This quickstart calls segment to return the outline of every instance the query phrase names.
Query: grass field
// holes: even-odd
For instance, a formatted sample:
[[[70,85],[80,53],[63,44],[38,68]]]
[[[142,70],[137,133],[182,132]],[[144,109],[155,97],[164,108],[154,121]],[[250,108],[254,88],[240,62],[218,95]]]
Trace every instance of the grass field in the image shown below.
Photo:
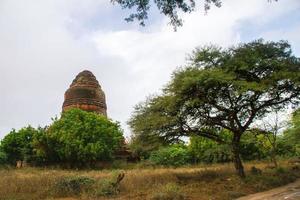
[[[34,168],[12,169],[0,169],[0,200],[54,199],[63,199],[67,200],[76,199],[94,199],[143,200],[147,199],[156,200],[206,200],[211,199],[218,200],[232,199],[249,194],[258,192],[289,183],[300,177],[300,171],[298,167],[293,166],[286,161],[279,163],[282,167],[278,169],[271,169],[267,168],[267,164],[262,162],[253,162],[244,164],[248,177],[244,180],[239,179],[234,173],[233,164],[221,164],[181,167],[183,168],[166,168],[128,169],[120,171],[100,170],[95,170],[83,171]],[[113,185],[114,177],[121,172],[125,172],[125,176],[119,185]],[[252,165],[261,170],[251,170]]]

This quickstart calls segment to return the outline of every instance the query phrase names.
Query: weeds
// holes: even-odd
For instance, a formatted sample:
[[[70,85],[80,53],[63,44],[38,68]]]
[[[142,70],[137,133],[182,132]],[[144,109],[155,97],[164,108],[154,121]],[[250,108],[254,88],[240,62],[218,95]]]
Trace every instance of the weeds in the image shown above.
[[[158,192],[153,195],[151,199],[154,200],[184,200],[184,197],[180,188],[177,184],[173,183],[169,183],[167,184],[161,188]]]

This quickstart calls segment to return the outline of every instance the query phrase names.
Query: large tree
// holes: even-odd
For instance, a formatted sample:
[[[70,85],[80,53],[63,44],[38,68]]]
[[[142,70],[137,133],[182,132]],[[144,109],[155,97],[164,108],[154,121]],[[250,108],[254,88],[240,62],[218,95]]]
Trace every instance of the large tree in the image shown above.
[[[167,141],[177,141],[180,137],[197,135],[211,139],[220,143],[225,143],[223,129],[228,130],[231,134],[230,144],[232,148],[233,159],[237,174],[241,177],[246,177],[240,156],[240,141],[243,134],[250,129],[253,122],[265,116],[273,110],[283,110],[287,105],[299,103],[300,93],[300,59],[294,56],[290,46],[286,41],[274,42],[264,42],[262,39],[226,49],[214,46],[208,46],[196,49],[191,56],[188,66],[177,70],[173,75],[170,83],[163,90],[162,94],[151,98],[137,106],[129,123],[135,135],[149,137],[153,136],[162,138]]]

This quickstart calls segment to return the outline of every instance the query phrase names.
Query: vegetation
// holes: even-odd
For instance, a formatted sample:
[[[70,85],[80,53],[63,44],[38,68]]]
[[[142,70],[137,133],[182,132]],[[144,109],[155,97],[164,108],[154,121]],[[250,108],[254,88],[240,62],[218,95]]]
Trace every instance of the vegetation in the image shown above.
[[[176,167],[186,165],[188,162],[189,164],[190,156],[190,155],[187,148],[185,146],[181,145],[175,145],[171,146],[158,149],[160,150],[154,151],[153,151],[149,159],[153,164],[158,165],[170,166],[174,166]]]
[[[288,151],[284,153],[290,154],[288,155],[293,156],[300,156],[300,109],[293,111],[292,118],[290,123],[290,127],[286,130],[284,131],[284,135],[278,145],[282,146],[283,147]]]
[[[17,131],[13,129],[10,133],[7,134],[1,142],[1,147],[2,155],[5,155],[7,158],[7,162],[11,164],[15,164],[18,161],[29,161],[31,160],[33,155],[33,151],[32,142],[34,134],[36,134],[38,130],[36,130],[32,127],[31,126],[27,126]]]
[[[122,132],[118,124],[113,122],[102,116],[94,113],[87,112],[77,109],[72,109],[63,113],[60,119],[55,118],[50,126],[46,128],[38,128],[37,130],[29,126],[18,131],[13,130],[1,141],[1,151],[3,151],[7,157],[9,163],[15,165],[17,161],[25,161],[34,165],[38,165],[59,164],[66,167],[92,167],[99,161],[111,160],[114,153],[121,143],[123,139]]]
[[[266,168],[267,164],[254,162],[245,164],[245,170],[250,172],[250,168],[254,165],[263,172],[260,174],[249,174],[245,180],[239,179],[235,174],[232,166],[225,164],[206,165],[178,168],[157,168],[129,169],[125,171],[125,177],[116,188],[110,184],[103,184],[104,181],[110,183],[117,179],[115,174],[120,174],[106,170],[98,171],[90,170],[65,170],[36,168],[10,169],[0,170],[0,195],[1,199],[9,199],[22,200],[33,199],[31,200],[46,199],[65,198],[72,197],[72,199],[116,199],[125,200],[129,199],[136,200],[143,199],[147,200],[160,199],[180,199],[201,200],[212,199],[221,200],[232,199],[249,194],[265,190],[285,184],[295,180],[300,175],[299,170],[286,162],[279,160],[279,164],[283,167],[279,170]]]
[[[8,161],[8,159],[6,153],[5,153],[1,151],[0,152],[0,165],[5,165]]]
[[[182,26],[182,21],[179,17],[177,12],[180,11],[187,13],[191,12],[194,10],[195,6],[195,1],[193,0],[189,1],[183,0],[185,1],[179,0],[172,0],[168,1],[164,0],[158,0],[160,1],[155,1],[155,5],[156,4],[159,11],[163,14],[170,18],[170,24],[172,24],[175,28],[179,26]],[[136,13],[131,14],[129,17],[124,20],[128,21],[132,21],[136,19],[141,23],[139,24],[143,26],[145,25],[145,21],[148,17],[148,12],[150,8],[151,2],[148,0],[149,1],[144,1],[122,0],[114,0],[111,2],[120,4],[123,9],[125,8],[129,8],[130,9],[136,7]],[[221,5],[221,1],[219,0],[204,0],[204,5],[205,11],[209,10],[209,9],[212,4],[218,7],[222,6]]]
[[[192,138],[191,136],[189,148],[191,156],[191,162],[195,164],[196,163],[221,163],[230,162],[231,160],[231,154],[229,146],[225,144],[219,144],[214,141],[210,140],[209,139],[197,136],[193,136]]]
[[[291,47],[286,41],[274,42],[266,42],[258,40],[226,49],[214,46],[207,46],[195,50],[191,56],[189,65],[176,71],[167,87],[163,89],[163,94],[152,97],[136,107],[132,117],[129,123],[136,137],[151,141],[149,138],[158,138],[167,143],[173,143],[179,141],[182,136],[190,137],[195,135],[202,136],[223,144],[227,144],[223,129],[230,133],[230,141],[232,156],[237,173],[241,177],[245,177],[241,156],[241,149],[240,145],[242,136],[248,131],[255,120],[261,119],[274,110],[278,111],[284,109],[289,105],[299,103],[300,93],[300,59],[292,55]]]
[[[52,149],[59,162],[66,162],[73,166],[88,166],[93,165],[95,161],[103,161],[112,159],[114,151],[118,148],[123,137],[119,125],[109,121],[106,117],[93,113],[87,112],[77,109],[73,109],[63,113],[60,119],[55,119],[47,131],[47,139],[50,141],[51,145],[45,152],[49,149]]]
[[[183,195],[179,185],[175,183],[169,183],[165,185],[158,191],[158,192],[153,195],[152,200],[185,200],[184,195]]]
[[[91,178],[82,176],[72,176],[68,177],[63,177],[57,181],[55,182],[53,191],[59,196],[67,196],[78,195],[83,192],[85,191],[95,183],[95,180]]]
[[[78,197],[86,199],[109,198],[116,195],[123,199],[150,199],[154,200],[175,199],[199,199],[199,193],[205,199],[232,199],[247,194],[275,187],[292,181],[299,177],[299,159],[289,159],[300,156],[300,108],[296,109],[300,101],[300,59],[293,56],[290,45],[286,41],[274,42],[266,42],[259,40],[226,49],[214,46],[207,46],[195,50],[191,56],[188,65],[175,71],[169,84],[162,90],[162,94],[150,97],[137,106],[129,122],[133,135],[129,145],[136,163],[127,163],[127,160],[117,160],[114,156],[124,142],[120,125],[101,115],[76,109],[63,112],[60,118],[54,118],[50,125],[43,128],[25,127],[19,130],[14,129],[4,137],[0,144],[0,167],[0,195],[1,199],[40,199],[62,197]],[[11,169],[9,165],[13,166],[27,163],[31,166],[42,166],[79,169],[94,168],[100,163],[112,163],[111,167],[126,170],[125,172],[71,171],[33,169],[29,168],[18,171]],[[295,109],[287,126],[280,125],[277,113],[291,106]],[[233,161],[236,173],[242,180],[233,175],[233,169],[225,163]],[[270,158],[274,165],[274,169],[262,162]],[[274,123],[269,123],[272,115],[276,116]],[[244,167],[242,161],[252,161]],[[264,123],[258,128],[258,121]],[[245,178],[245,171],[250,173]],[[259,159],[260,163],[252,162]]]

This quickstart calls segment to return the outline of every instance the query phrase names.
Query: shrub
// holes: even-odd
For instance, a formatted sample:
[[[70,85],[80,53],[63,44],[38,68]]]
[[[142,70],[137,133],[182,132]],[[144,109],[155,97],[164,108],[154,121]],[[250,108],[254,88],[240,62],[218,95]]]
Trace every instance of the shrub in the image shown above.
[[[15,165],[18,160],[30,162],[32,160],[33,154],[32,142],[34,134],[35,134],[39,131],[30,126],[27,126],[17,131],[13,129],[13,130],[8,133],[3,139],[1,142],[1,151],[5,153],[7,157],[6,157],[8,162],[13,165]]]
[[[184,196],[183,196],[179,186],[177,184],[173,183],[169,183],[164,186],[156,193],[152,196],[152,200],[184,200]]]
[[[94,192],[96,196],[111,196],[116,195],[120,193],[120,184],[123,179],[125,175],[124,172],[114,171],[116,172],[113,172],[111,177],[107,178],[101,179],[97,182],[94,190],[95,190]]]
[[[7,157],[6,153],[5,153],[1,151],[0,152],[0,165],[8,164],[7,163]]]
[[[60,119],[54,119],[54,120],[47,130],[46,135],[42,135],[39,140],[35,143],[35,148],[39,154],[45,156],[46,160],[62,163],[68,163],[70,167],[94,167],[97,161],[104,161],[111,160],[116,149],[118,149],[123,139],[122,131],[118,123],[115,123],[103,116],[95,113],[83,111],[79,109],[71,109],[64,112]]]
[[[196,136],[192,137],[191,136],[190,142],[189,149],[193,163],[197,163],[201,162],[208,163],[218,163],[227,162],[231,161],[231,151],[229,146],[227,145],[219,144],[211,140],[202,137]]]
[[[56,195],[61,196],[77,195],[84,191],[89,189],[89,187],[95,183],[95,180],[91,178],[82,176],[74,176],[70,177],[64,177],[57,181],[55,185],[54,186],[54,190]]]
[[[150,160],[152,162],[157,165],[173,166],[177,167],[178,166],[184,165],[188,163],[190,159],[189,152],[184,146],[174,145],[173,146],[165,147],[151,153]]]

